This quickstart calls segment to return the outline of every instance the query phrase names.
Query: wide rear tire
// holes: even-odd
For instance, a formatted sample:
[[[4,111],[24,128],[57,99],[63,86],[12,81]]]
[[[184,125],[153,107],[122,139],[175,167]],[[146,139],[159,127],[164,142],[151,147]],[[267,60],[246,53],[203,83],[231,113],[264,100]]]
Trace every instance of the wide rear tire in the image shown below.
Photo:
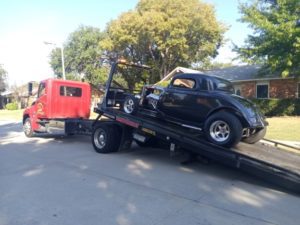
[[[218,112],[211,115],[206,121],[204,127],[205,136],[207,140],[215,144],[225,147],[230,147],[234,146],[241,140],[242,136],[242,126],[240,120],[235,116],[228,112],[225,112],[221,111],[223,112]]]
[[[92,143],[94,148],[96,152],[101,153],[106,153],[117,152],[120,146],[121,137],[121,133],[119,129],[115,126],[113,125],[102,125],[102,124],[97,126],[93,129],[92,136]]]
[[[122,106],[123,111],[127,114],[134,115],[137,113],[138,107],[138,101],[134,96],[130,95],[126,96],[125,100]]]

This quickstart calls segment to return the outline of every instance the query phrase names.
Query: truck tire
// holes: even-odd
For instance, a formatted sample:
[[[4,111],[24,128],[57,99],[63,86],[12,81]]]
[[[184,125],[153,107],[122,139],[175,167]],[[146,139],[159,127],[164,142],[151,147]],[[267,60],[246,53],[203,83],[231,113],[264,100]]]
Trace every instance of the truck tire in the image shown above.
[[[28,117],[27,117],[24,122],[23,125],[23,130],[26,137],[30,137],[29,138],[34,136],[34,132],[32,128],[31,121],[32,120]]]
[[[252,135],[241,140],[244,142],[249,144],[253,144],[257,142],[263,138],[265,136],[267,128],[265,126],[263,129]]]
[[[242,126],[240,121],[237,117],[233,115],[228,112],[219,112],[212,114],[206,121],[204,127],[205,136],[207,140],[215,144],[225,147],[230,147],[234,146],[241,140],[242,134]]]
[[[106,153],[117,152],[119,148],[121,139],[121,134],[119,130],[116,126],[110,125],[98,125],[93,129],[92,136],[92,143],[94,148],[96,152],[101,153]]]
[[[138,107],[138,101],[134,96],[130,95],[126,96],[126,97],[122,106],[123,111],[127,114],[134,115],[136,114]]]

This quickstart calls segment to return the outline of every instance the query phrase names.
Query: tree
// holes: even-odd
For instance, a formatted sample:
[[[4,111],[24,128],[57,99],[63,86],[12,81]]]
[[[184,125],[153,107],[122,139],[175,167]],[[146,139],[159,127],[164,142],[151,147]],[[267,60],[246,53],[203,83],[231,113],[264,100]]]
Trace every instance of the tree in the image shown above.
[[[280,72],[283,77],[285,77],[291,74],[299,76],[300,68],[300,29],[299,25],[300,5],[300,0],[254,0],[249,4],[244,3],[240,5],[240,10],[242,14],[241,22],[249,23],[249,25],[254,31],[253,35],[249,35],[244,46],[240,47],[236,47],[236,51],[242,56],[245,61],[263,63],[266,69],[270,70],[272,72]]]
[[[81,26],[71,34],[64,46],[65,64],[66,78],[74,80],[79,80],[83,77],[92,83],[97,84],[106,80],[104,77],[107,73],[106,69],[101,68],[99,61],[102,53],[99,47],[99,41],[104,38],[104,34],[97,28],[92,27],[88,26]],[[51,52],[50,59],[50,63],[52,68],[57,76],[60,77],[62,76],[61,50],[58,47]]]
[[[177,66],[190,66],[193,62],[197,62],[207,58],[216,56],[217,50],[221,44],[225,30],[224,26],[216,20],[213,7],[206,3],[200,2],[197,0],[140,0],[135,9],[131,11],[124,13],[117,19],[110,22],[107,27],[107,37],[100,42],[100,47],[111,52],[115,52],[119,56],[131,61],[143,63],[150,65],[155,69],[156,73],[152,78],[152,82],[161,78]]]
[[[0,92],[2,92],[6,90],[7,86],[6,80],[7,78],[7,73],[4,68],[0,65]]]

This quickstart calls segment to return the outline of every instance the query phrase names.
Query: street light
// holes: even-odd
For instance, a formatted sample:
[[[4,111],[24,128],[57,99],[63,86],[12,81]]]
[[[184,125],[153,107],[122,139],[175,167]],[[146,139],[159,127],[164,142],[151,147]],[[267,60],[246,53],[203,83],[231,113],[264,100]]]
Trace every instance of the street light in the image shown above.
[[[62,67],[62,71],[63,79],[66,80],[65,72],[64,59],[64,53],[63,46],[62,44],[59,48],[61,49],[61,53]],[[52,45],[57,46],[57,44],[49,42],[44,41],[44,44],[48,45]]]

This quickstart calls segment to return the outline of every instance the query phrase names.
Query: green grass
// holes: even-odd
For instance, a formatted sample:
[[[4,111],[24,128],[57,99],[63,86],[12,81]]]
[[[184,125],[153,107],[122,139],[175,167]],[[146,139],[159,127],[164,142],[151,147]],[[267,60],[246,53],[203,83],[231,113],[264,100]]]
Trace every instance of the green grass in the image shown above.
[[[300,141],[300,117],[273,117],[266,120],[270,123],[269,124],[267,131],[266,138],[268,139],[277,140],[296,141]],[[0,120],[6,120],[21,121],[22,119],[22,114],[23,110],[0,110]],[[91,112],[91,116],[90,119],[92,119],[96,118],[97,114]]]
[[[270,118],[266,118],[269,123],[269,125],[267,129],[267,133],[265,137],[265,138],[275,140],[297,141],[299,141],[300,143],[300,117],[274,117]]]
[[[23,110],[0,110],[0,120],[7,120],[20,121],[22,120],[22,116]]]

